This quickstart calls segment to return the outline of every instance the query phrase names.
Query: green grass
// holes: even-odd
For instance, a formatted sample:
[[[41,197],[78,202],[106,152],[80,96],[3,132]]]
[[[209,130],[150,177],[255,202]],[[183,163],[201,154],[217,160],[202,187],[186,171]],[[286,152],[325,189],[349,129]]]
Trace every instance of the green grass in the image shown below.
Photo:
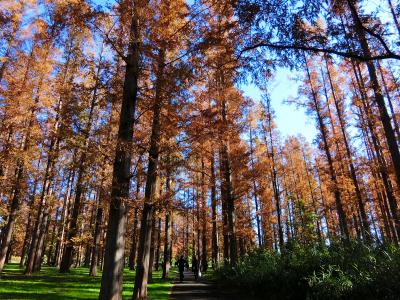
[[[204,273],[202,274],[202,278],[207,281],[212,281],[212,282],[216,281],[216,276],[215,271],[211,268],[209,268],[206,273]]]
[[[101,277],[101,273],[95,277],[88,277],[88,268],[83,267],[72,269],[70,273],[64,274],[59,273],[57,268],[51,267],[43,267],[41,271],[31,276],[27,276],[23,275],[24,269],[19,268],[19,264],[14,263],[6,265],[0,280],[0,299],[38,299],[42,300],[53,299],[98,299]],[[153,300],[163,300],[168,299],[173,280],[175,276],[175,272],[171,272],[169,280],[161,280],[161,272],[153,271],[153,282],[148,286],[149,298]],[[133,285],[135,273],[126,269],[124,272],[123,299],[131,299],[133,290]]]

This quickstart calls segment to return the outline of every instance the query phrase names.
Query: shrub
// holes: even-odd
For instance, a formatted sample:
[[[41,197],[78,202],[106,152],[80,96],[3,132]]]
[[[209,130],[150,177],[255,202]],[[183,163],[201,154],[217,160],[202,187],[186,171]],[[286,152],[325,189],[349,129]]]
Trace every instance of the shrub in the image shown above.
[[[309,245],[304,245],[294,242],[287,244],[281,253],[268,250],[256,250],[241,259],[235,267],[221,267],[216,273],[217,281],[221,284],[253,296],[257,298],[284,299],[397,299],[400,294],[400,248],[391,245],[383,246],[371,246],[355,241],[345,243],[335,242],[328,246],[319,244]]]

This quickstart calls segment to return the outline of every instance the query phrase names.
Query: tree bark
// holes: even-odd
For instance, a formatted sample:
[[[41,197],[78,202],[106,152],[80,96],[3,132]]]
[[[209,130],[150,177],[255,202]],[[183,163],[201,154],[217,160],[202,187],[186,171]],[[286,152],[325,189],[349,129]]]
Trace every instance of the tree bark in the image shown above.
[[[159,156],[159,142],[161,131],[161,113],[163,98],[162,94],[164,69],[165,54],[164,50],[159,50],[160,52],[158,58],[158,68],[156,78],[156,88],[153,109],[153,114],[152,131],[150,139],[149,159],[147,173],[144,204],[141,222],[139,243],[137,265],[134,288],[132,300],[146,299],[150,258],[150,254],[152,231],[152,219],[154,211],[154,201],[156,190],[157,173]]]
[[[211,151],[210,168],[211,168],[210,172],[211,172],[210,184],[211,188],[211,199],[212,221],[212,266],[214,270],[218,265],[218,242],[217,219],[217,209],[216,190],[216,186],[215,165],[215,161],[214,152],[212,149]]]
[[[257,232],[258,244],[261,249],[263,245],[262,243],[262,239],[261,226],[259,212],[258,193],[256,181],[255,175],[256,176],[255,172],[254,153],[253,142],[252,129],[250,124],[250,131],[249,135],[250,145],[250,158],[252,173],[253,173],[252,180],[252,184],[254,196],[254,200],[256,213],[256,218]]]
[[[130,39],[128,47],[128,54],[126,58],[125,76],[119,125],[116,150],[113,168],[113,174],[110,205],[109,209],[108,224],[105,247],[104,263],[99,300],[118,300],[122,298],[122,279],[124,263],[125,239],[125,230],[127,206],[126,203],[129,197],[129,191],[131,160],[131,153],[130,146],[133,140],[133,129],[137,96],[139,71],[139,52],[140,42],[138,13],[138,9],[135,5],[130,27]]]
[[[202,156],[201,163],[201,195],[202,223],[202,243],[201,264],[203,272],[206,272],[208,267],[207,250],[207,217],[208,215],[206,198],[205,173],[204,160]]]
[[[94,239],[93,243],[92,254],[90,265],[89,276],[93,276],[93,277],[97,276],[97,268],[99,259],[100,249],[100,242],[102,233],[103,211],[103,203],[102,199],[104,196],[103,186],[100,186],[100,190],[98,198],[97,209],[95,221]]]
[[[155,249],[156,235],[157,231],[156,224],[155,213],[153,210],[152,223],[151,225],[152,229],[153,232],[152,232],[150,248],[149,266],[148,277],[148,282],[151,283],[153,278],[152,277],[154,266]]]
[[[131,270],[135,270],[136,257],[137,247],[137,236],[138,216],[138,208],[136,207],[134,211],[134,219],[132,231],[132,243],[130,251],[129,260],[129,269]]]

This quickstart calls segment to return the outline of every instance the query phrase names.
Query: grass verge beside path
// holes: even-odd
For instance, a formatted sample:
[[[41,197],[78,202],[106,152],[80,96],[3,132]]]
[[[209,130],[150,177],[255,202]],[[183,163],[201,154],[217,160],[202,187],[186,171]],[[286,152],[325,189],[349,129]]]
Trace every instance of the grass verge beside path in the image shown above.
[[[70,273],[59,273],[57,268],[44,266],[40,272],[30,276],[23,275],[24,269],[19,268],[19,264],[7,264],[0,278],[0,299],[38,299],[42,300],[59,299],[98,299],[101,277],[101,272],[95,278],[88,275],[88,268],[83,267],[72,269]],[[153,271],[153,281],[149,286],[148,290],[149,294],[149,299],[156,300],[167,300],[176,274],[172,270],[169,280],[161,280],[161,272]],[[133,291],[133,285],[135,273],[136,272],[124,269],[123,299],[131,299]]]

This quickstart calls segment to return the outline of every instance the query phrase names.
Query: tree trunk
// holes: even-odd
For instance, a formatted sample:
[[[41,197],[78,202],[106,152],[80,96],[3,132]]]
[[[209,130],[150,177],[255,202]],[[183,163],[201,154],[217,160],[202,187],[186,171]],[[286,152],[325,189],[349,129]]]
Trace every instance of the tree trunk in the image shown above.
[[[29,245],[31,237],[32,223],[32,214],[33,213],[29,213],[28,220],[25,230],[25,235],[21,253],[20,264],[19,264],[21,268],[24,266],[25,262],[25,258],[27,249]],[[35,204],[35,199],[38,182],[38,178],[36,178],[34,182],[32,193],[30,199],[29,211],[32,212],[34,208]],[[40,164],[40,160],[37,167],[39,169]]]
[[[156,248],[155,261],[154,266],[156,271],[160,270],[159,269],[160,252],[161,242],[161,219],[159,216],[158,220],[157,233],[157,244]]]
[[[207,228],[208,216],[206,196],[205,175],[204,160],[202,156],[201,163],[201,195],[202,223],[202,243],[201,264],[203,272],[206,272],[208,267],[207,250]]]
[[[269,100],[268,100],[266,109],[268,126],[267,125],[267,130],[269,135],[270,143],[269,147],[266,136],[264,136],[265,141],[267,148],[269,148],[268,153],[269,158],[270,156],[271,162],[271,175],[273,191],[276,209],[277,216],[278,234],[278,238],[280,249],[283,249],[284,243],[284,239],[282,223],[281,216],[280,192],[279,187],[278,176],[276,166],[276,161],[275,150],[272,131],[272,122],[270,106]]]
[[[332,80],[328,62],[327,58],[325,56],[325,62],[329,81],[336,111],[343,139],[345,146],[347,157],[349,162],[350,172],[354,187],[354,191],[356,195],[359,211],[360,209],[362,224],[362,230],[364,238],[368,241],[372,240],[371,239],[370,226],[361,192],[358,181],[354,165],[352,152],[350,148],[347,136],[345,125],[345,121],[337,97],[336,98],[335,88]]]
[[[67,184],[67,189],[64,197],[63,204],[63,209],[62,216],[60,222],[59,238],[57,242],[56,251],[55,266],[59,266],[61,262],[62,252],[64,244],[64,240],[65,234],[68,224],[69,207],[72,190],[73,182],[74,184],[75,175],[74,171],[71,170],[68,177]],[[75,157],[75,153],[74,152],[73,158]]]
[[[336,207],[338,215],[341,232],[345,239],[348,240],[350,236],[347,223],[347,217],[343,207],[341,196],[335,171],[332,158],[329,147],[326,127],[321,114],[321,110],[319,101],[318,101],[316,93],[312,84],[311,78],[308,66],[306,57],[304,57],[306,69],[311,90],[312,94],[312,99],[314,104],[320,131],[322,136],[325,153],[328,161],[329,169],[330,176],[333,184],[333,189],[335,200]]]
[[[152,281],[152,277],[154,266],[155,246],[157,229],[156,226],[155,213],[153,210],[152,223],[151,225],[153,233],[152,231],[150,250],[149,265],[148,278],[148,282],[151,283]]]
[[[394,125],[394,128],[397,138],[398,143],[400,140],[400,130],[397,118],[396,117],[396,113],[395,113],[392,101],[392,96],[391,98],[390,94],[386,81],[380,62],[378,60],[378,67],[382,82],[385,92],[388,102],[392,117]]]
[[[261,227],[259,211],[258,194],[255,175],[256,176],[255,172],[254,153],[253,142],[252,129],[250,124],[250,132],[249,136],[250,144],[250,158],[252,173],[253,173],[252,180],[252,184],[254,196],[254,200],[256,213],[255,217],[256,217],[257,232],[258,244],[261,249],[262,247],[262,238]]]
[[[158,65],[155,96],[153,110],[153,116],[152,131],[150,139],[149,159],[147,171],[144,205],[142,214],[138,252],[138,256],[136,274],[132,300],[147,299],[147,289],[150,258],[150,252],[152,232],[152,219],[154,211],[154,200],[156,189],[157,174],[159,154],[159,143],[161,131],[161,113],[163,98],[162,92],[163,84],[163,77],[165,54],[164,50],[160,50],[158,60]]]
[[[98,206],[96,214],[95,228],[94,235],[94,245],[93,245],[91,261],[90,265],[89,276],[97,276],[97,267],[99,259],[100,245],[101,236],[102,232],[101,228],[103,219],[103,209],[101,201],[103,194],[100,190],[100,194],[98,200]]]
[[[163,264],[162,267],[162,279],[164,279],[168,278],[170,266],[170,260],[169,256],[170,252],[169,250],[170,230],[170,223],[169,225],[170,219],[170,212],[168,209],[165,215],[164,242]],[[167,186],[169,185],[167,182]],[[167,181],[168,183],[168,178]]]
[[[371,83],[372,88],[374,92],[375,98],[375,102],[378,107],[380,115],[380,119],[382,123],[385,134],[386,139],[395,172],[397,185],[400,187],[400,154],[395,135],[394,131],[392,127],[390,117],[387,110],[381,88],[378,81],[377,74],[374,63],[371,61],[367,61],[366,64]],[[347,2],[351,12],[353,21],[358,38],[362,49],[366,57],[370,57],[371,53],[370,48],[363,29],[363,25],[361,21],[355,4],[351,1],[347,0]]]
[[[218,242],[217,219],[217,211],[216,188],[215,165],[214,151],[212,149],[211,152],[211,156],[210,163],[211,171],[210,169],[211,175],[210,183],[211,189],[211,197],[212,219],[212,266],[214,270],[218,265]]]
[[[135,270],[136,257],[137,247],[137,236],[138,216],[138,209],[136,206],[134,213],[134,221],[132,231],[132,243],[129,258],[129,269],[131,270]]]
[[[231,175],[231,166],[229,154],[229,139],[226,132],[221,132],[220,135],[221,140],[220,143],[220,150],[221,186],[221,197],[223,209],[225,233],[224,236],[224,255],[225,263],[228,263],[233,266],[236,265],[237,259],[237,248],[235,228],[235,210],[233,190]],[[221,118],[225,131],[228,127],[227,110],[227,102],[220,90],[221,105],[220,110]],[[221,78],[221,83],[224,81]]]
[[[111,194],[111,199],[109,209],[108,224],[105,247],[104,266],[101,283],[101,288],[99,296],[99,300],[119,300],[122,296],[122,280],[124,261],[125,242],[126,206],[126,202],[129,198],[129,190],[131,159],[131,154],[130,145],[133,139],[133,129],[137,96],[139,71],[139,48],[140,44],[139,25],[137,10],[138,9],[135,5],[130,27],[130,41],[128,47],[128,54],[126,58],[125,76],[117,142],[113,170],[113,174]]]
[[[388,0],[388,4],[393,18],[393,20],[397,29],[397,30],[400,38],[400,25],[396,14],[395,9],[391,0]]]
[[[388,169],[385,160],[383,156],[379,139],[377,137],[375,127],[372,119],[373,115],[371,108],[368,102],[366,90],[363,80],[361,76],[361,71],[358,65],[353,64],[353,69],[355,76],[360,92],[360,98],[362,107],[360,107],[361,112],[360,116],[367,116],[362,121],[366,123],[366,126],[369,130],[372,143],[376,157],[379,166],[379,170],[388,200],[392,217],[395,223],[396,231],[396,235],[400,238],[400,219],[398,213],[398,209],[397,202],[394,196],[393,189],[388,172]]]

